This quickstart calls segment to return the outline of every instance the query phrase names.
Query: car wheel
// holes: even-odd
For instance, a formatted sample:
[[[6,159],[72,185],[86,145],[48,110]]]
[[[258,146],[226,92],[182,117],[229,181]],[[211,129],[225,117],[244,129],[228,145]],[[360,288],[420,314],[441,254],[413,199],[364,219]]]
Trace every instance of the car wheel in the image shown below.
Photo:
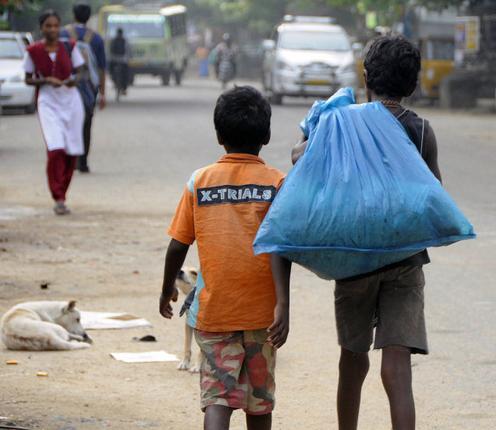
[[[163,72],[161,76],[162,85],[164,86],[168,86],[170,82],[170,76],[171,74],[169,70]]]
[[[276,105],[282,105],[283,101],[283,96],[280,94],[276,93],[272,93],[270,96],[269,100],[271,104]]]
[[[29,105],[26,106],[24,110],[26,114],[34,114],[36,111],[36,103],[34,102]]]
[[[265,72],[262,72],[261,78],[263,90],[267,93],[269,89],[268,83],[267,81]]]
[[[180,86],[182,81],[182,70],[174,70],[174,77],[176,86]]]

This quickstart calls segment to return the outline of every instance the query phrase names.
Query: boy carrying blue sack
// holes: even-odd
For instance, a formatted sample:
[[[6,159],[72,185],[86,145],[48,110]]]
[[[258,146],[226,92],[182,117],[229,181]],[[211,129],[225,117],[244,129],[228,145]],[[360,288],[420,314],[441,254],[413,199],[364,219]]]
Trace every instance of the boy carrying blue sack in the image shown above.
[[[462,240],[474,237],[473,228],[441,185],[437,157],[436,139],[429,123],[400,105],[401,98],[411,93],[415,87],[420,60],[419,51],[403,39],[389,38],[392,48],[385,56],[379,48],[368,56],[368,75],[369,92],[376,91],[382,99],[363,104],[355,104],[353,92],[350,88],[341,89],[327,101],[316,102],[302,124],[306,141],[295,148],[294,160],[304,152],[303,157],[290,172],[261,226],[254,242],[255,253],[276,253],[309,269],[324,279],[343,279],[365,274],[413,256],[417,266],[429,261],[424,251],[427,247],[447,245]],[[377,48],[382,43],[378,40],[372,47]]]
[[[275,252],[308,268],[326,279],[336,279],[335,310],[338,339],[341,349],[339,385],[337,398],[339,430],[353,430],[357,428],[361,389],[369,367],[368,350],[373,342],[375,349],[382,349],[381,377],[389,400],[393,430],[410,430],[415,428],[415,412],[411,376],[411,353],[428,353],[424,314],[424,277],[422,266],[430,261],[425,247],[445,245],[461,240],[475,237],[472,227],[441,186],[441,177],[437,161],[437,146],[434,133],[427,121],[401,106],[401,99],[410,95],[415,89],[420,68],[420,53],[411,43],[400,37],[385,36],[372,41],[364,62],[368,98],[370,103],[355,106],[352,90],[342,89],[328,101],[316,103],[303,123],[304,140],[293,149],[294,168],[290,173],[261,226],[254,243],[255,252]]]

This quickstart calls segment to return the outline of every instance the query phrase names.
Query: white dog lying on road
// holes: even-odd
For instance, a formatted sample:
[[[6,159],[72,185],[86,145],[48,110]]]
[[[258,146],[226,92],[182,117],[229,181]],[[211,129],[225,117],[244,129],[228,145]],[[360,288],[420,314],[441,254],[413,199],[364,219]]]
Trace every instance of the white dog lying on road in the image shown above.
[[[75,307],[76,301],[63,302],[47,301],[21,303],[15,306],[5,313],[0,322],[0,337],[7,348],[11,350],[68,350],[89,348],[92,341],[85,331],[80,322],[80,313]]]

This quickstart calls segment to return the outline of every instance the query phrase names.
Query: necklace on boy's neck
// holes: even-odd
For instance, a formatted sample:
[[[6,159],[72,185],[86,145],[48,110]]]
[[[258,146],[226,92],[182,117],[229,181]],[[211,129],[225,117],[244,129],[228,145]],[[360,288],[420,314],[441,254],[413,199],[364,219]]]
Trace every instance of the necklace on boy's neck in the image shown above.
[[[398,101],[389,99],[384,99],[379,101],[385,106],[388,107],[397,107],[397,108],[401,107],[401,105]]]

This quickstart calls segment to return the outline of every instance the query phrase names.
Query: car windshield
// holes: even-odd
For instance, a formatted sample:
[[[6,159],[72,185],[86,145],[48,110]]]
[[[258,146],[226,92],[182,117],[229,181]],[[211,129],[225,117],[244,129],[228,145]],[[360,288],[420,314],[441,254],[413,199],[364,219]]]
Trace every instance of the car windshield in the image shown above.
[[[17,41],[14,39],[0,39],[0,59],[23,59],[23,52]]]
[[[113,14],[108,17],[106,33],[108,37],[115,37],[118,28],[123,29],[124,37],[128,39],[145,38],[164,38],[165,34],[165,17],[158,15],[149,15],[143,14],[139,15],[123,14],[121,15]]]
[[[311,31],[285,31],[280,33],[279,40],[279,47],[283,49],[302,50],[331,51],[346,51],[350,50],[350,44],[346,35],[342,32],[333,32],[325,31],[321,32]]]

